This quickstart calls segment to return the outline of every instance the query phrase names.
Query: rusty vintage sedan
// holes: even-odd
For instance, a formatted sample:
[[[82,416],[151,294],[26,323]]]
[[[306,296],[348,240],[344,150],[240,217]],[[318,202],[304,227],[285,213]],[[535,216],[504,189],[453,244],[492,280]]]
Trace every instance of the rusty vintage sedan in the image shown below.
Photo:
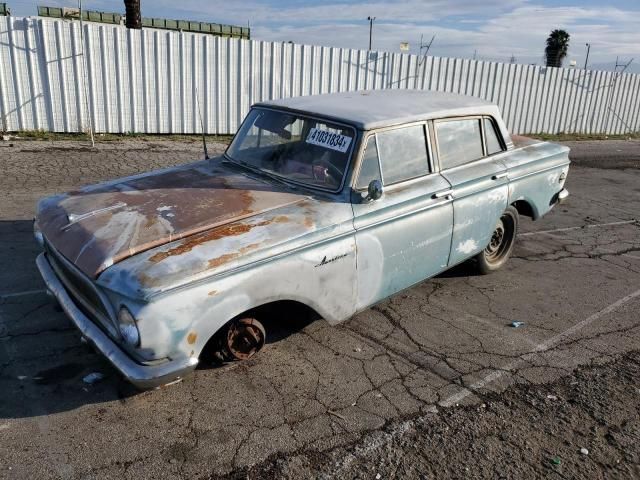
[[[568,147],[509,135],[497,106],[468,96],[409,90],[383,90],[311,96],[260,103],[253,106],[224,154],[220,157],[107,182],[40,200],[34,225],[36,238],[45,250],[36,260],[48,289],[84,335],[130,382],[145,389],[180,379],[210,355],[226,361],[248,359],[265,344],[266,331],[260,321],[263,311],[304,306],[334,325],[393,294],[471,258],[483,274],[500,268],[512,253],[520,214],[536,220],[569,195],[563,185],[569,169]]]

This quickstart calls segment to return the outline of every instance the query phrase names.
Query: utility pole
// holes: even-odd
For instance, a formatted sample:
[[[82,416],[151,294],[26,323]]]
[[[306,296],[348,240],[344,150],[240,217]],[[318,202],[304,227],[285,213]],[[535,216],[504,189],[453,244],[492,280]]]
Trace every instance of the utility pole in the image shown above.
[[[419,56],[420,58],[419,62],[419,66],[425,61],[436,35],[434,34],[432,37],[431,41],[427,44],[423,43],[423,39],[424,37],[425,36],[421,35],[420,44]],[[424,54],[423,53],[423,49],[425,49]]]
[[[142,29],[141,8],[141,0],[124,0],[126,16],[126,27],[133,29]]]
[[[590,43],[586,43],[587,50],[584,67],[585,71],[587,68],[589,55],[590,49]]]
[[[609,87],[607,95],[607,99],[605,103],[607,105],[606,118],[604,125],[608,125],[610,114],[613,113],[621,120],[623,124],[632,130],[627,123],[623,121],[620,117],[612,108],[614,97],[613,92],[613,88],[619,78],[629,66],[633,62],[634,58],[632,58],[626,64],[622,61],[619,61],[619,57],[617,55],[614,70],[614,76],[612,81],[609,85]],[[619,72],[618,70],[619,66],[623,68]]]
[[[369,46],[368,50],[371,51],[372,47],[372,31],[373,23],[376,18],[377,17],[374,17],[368,16],[367,19],[369,22],[369,27],[370,25],[369,32]]]
[[[625,64],[624,62],[619,62],[619,58],[618,55],[616,58],[616,62],[615,66],[614,71],[617,72],[618,67],[623,67],[621,71],[618,73],[624,73],[624,72],[632,62],[633,62],[634,58],[631,58],[631,60]]]
[[[427,44],[423,44],[423,35],[421,35],[420,46],[420,54],[422,57],[422,50],[425,49],[424,56],[426,57],[436,36],[435,33],[432,37],[431,41]]]

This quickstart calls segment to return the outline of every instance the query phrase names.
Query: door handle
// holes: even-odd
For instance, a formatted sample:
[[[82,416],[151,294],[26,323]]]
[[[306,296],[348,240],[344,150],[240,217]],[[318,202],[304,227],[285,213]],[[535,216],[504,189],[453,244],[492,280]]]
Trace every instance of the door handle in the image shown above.
[[[436,199],[440,198],[444,198],[450,196],[454,193],[453,189],[447,189],[449,190],[444,190],[433,194],[433,198],[437,198]]]
[[[504,172],[499,173],[492,176],[492,180],[496,180],[501,179],[507,177],[508,173],[509,172],[504,171]]]

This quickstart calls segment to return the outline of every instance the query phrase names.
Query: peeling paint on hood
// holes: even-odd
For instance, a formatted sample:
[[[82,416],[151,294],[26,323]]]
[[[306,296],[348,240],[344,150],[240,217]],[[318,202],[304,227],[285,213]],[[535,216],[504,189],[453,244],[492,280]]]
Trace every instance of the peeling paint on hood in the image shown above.
[[[188,236],[298,202],[307,196],[294,194],[272,184],[249,177],[214,160],[201,162],[157,171],[83,188],[79,190],[43,199],[38,206],[37,222],[47,241],[59,252],[87,275],[94,278],[111,265],[141,252]]]

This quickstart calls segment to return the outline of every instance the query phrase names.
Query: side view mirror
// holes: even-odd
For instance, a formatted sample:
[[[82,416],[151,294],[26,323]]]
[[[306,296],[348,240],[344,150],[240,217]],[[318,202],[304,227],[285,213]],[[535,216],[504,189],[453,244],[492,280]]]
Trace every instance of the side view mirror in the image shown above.
[[[382,184],[380,180],[374,179],[369,183],[368,188],[368,194],[365,200],[376,200],[380,199],[383,194],[384,189]]]

